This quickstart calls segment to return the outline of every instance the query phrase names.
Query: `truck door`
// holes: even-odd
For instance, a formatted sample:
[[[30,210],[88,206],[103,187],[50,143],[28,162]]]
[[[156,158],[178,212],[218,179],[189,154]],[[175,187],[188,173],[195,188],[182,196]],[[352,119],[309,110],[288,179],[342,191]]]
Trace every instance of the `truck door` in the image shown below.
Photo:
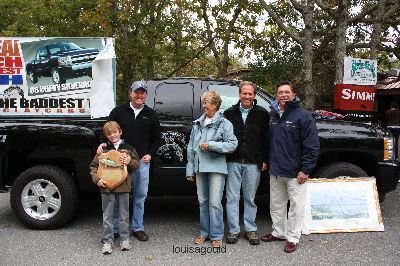
[[[162,142],[160,147],[154,160],[154,164],[150,189],[153,189],[153,193],[160,190],[164,194],[174,194],[180,193],[194,194],[193,184],[189,184],[185,177],[186,159],[187,155],[186,151],[192,127],[192,123],[194,119],[194,85],[192,81],[184,80],[169,80],[156,85],[153,98],[153,108],[158,115],[161,126]]]
[[[36,65],[35,64],[36,72],[37,74],[42,75],[43,75],[50,71],[49,66],[49,61],[50,55],[46,48],[47,47],[42,47],[38,49],[37,54],[35,59]]]

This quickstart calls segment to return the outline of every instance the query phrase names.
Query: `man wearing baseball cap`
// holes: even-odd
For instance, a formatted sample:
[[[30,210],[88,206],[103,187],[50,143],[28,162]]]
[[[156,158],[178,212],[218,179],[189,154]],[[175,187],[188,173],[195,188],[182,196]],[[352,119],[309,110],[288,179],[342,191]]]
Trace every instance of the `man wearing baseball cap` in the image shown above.
[[[149,107],[145,103],[147,96],[147,84],[143,81],[136,81],[131,84],[130,99],[127,103],[117,106],[110,112],[109,121],[115,121],[121,126],[122,132],[122,137],[124,141],[134,147],[141,159],[139,167],[132,175],[132,210],[133,210],[131,227],[134,236],[141,241],[147,241],[149,238],[145,232],[143,223],[144,205],[148,190],[150,162],[155,155],[159,147],[161,140],[160,125],[157,114]],[[101,144],[98,150],[101,152]]]

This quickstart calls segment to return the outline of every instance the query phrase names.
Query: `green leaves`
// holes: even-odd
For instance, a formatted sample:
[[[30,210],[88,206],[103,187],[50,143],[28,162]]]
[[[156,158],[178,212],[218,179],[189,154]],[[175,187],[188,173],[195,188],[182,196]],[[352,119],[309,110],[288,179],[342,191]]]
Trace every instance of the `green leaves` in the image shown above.
[[[216,76],[225,77],[230,70],[242,67],[249,62],[253,72],[247,78],[271,88],[280,79],[302,80],[305,76],[300,74],[303,69],[310,69],[309,53],[312,52],[312,79],[305,82],[310,86],[310,80],[316,91],[313,97],[326,88],[335,67],[335,49],[338,45],[336,34],[338,30],[338,3],[345,2],[315,0],[305,1],[293,0],[265,1],[231,0],[217,1],[195,0],[54,0],[1,0],[0,5],[2,16],[0,23],[0,35],[5,36],[99,36],[114,37],[116,41],[117,65],[117,93],[119,102],[126,100],[131,80],[178,76]],[[382,28],[377,48],[380,67],[384,69],[394,65],[394,59],[400,57],[399,44],[400,40],[398,28],[400,15],[400,5],[398,0],[370,1],[347,1],[349,17],[347,25],[345,42],[347,53],[369,55],[369,41],[375,21],[380,18]],[[306,24],[304,19],[309,8],[313,7],[312,23]],[[308,55],[307,67],[303,67],[305,51]],[[385,2],[385,8],[378,9],[378,4]],[[383,9],[385,14],[378,13]]]

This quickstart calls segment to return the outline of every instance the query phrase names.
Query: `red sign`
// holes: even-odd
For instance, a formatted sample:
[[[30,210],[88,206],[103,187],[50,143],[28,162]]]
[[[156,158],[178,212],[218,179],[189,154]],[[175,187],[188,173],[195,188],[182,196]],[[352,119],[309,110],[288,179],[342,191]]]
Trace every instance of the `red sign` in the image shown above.
[[[334,104],[333,108],[337,110],[357,111],[361,111],[372,112],[374,108],[374,102],[376,86],[363,86],[343,84],[339,84],[335,86]]]

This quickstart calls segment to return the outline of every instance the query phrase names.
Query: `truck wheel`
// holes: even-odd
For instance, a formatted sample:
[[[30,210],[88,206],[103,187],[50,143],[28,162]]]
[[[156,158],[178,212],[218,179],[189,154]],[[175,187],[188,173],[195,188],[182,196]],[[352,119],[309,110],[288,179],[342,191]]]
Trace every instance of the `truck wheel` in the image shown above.
[[[31,69],[30,71],[29,69],[28,73],[29,79],[30,79],[33,84],[34,82],[34,84],[38,82],[38,78]]]
[[[59,71],[57,68],[53,68],[51,73],[52,75],[52,79],[54,84],[63,84],[67,81],[65,80],[64,80]]]
[[[10,195],[10,200],[11,206],[15,214],[20,221],[30,228],[35,229],[52,229],[59,228],[70,220],[78,206],[79,196],[77,187],[70,175],[60,168],[48,165],[42,165],[30,168],[20,174],[13,184]]]
[[[328,164],[316,170],[317,171],[313,174],[313,178],[333,178],[341,176],[360,177],[367,177],[368,175],[359,167],[355,165],[345,162],[338,162],[334,163]],[[382,203],[385,199],[386,193],[384,192],[379,192],[379,202]]]
[[[316,171],[313,175],[313,177],[318,178],[335,178],[340,176],[361,177],[368,177],[367,173],[359,167],[353,164],[345,162],[336,162],[325,165],[317,170]]]

